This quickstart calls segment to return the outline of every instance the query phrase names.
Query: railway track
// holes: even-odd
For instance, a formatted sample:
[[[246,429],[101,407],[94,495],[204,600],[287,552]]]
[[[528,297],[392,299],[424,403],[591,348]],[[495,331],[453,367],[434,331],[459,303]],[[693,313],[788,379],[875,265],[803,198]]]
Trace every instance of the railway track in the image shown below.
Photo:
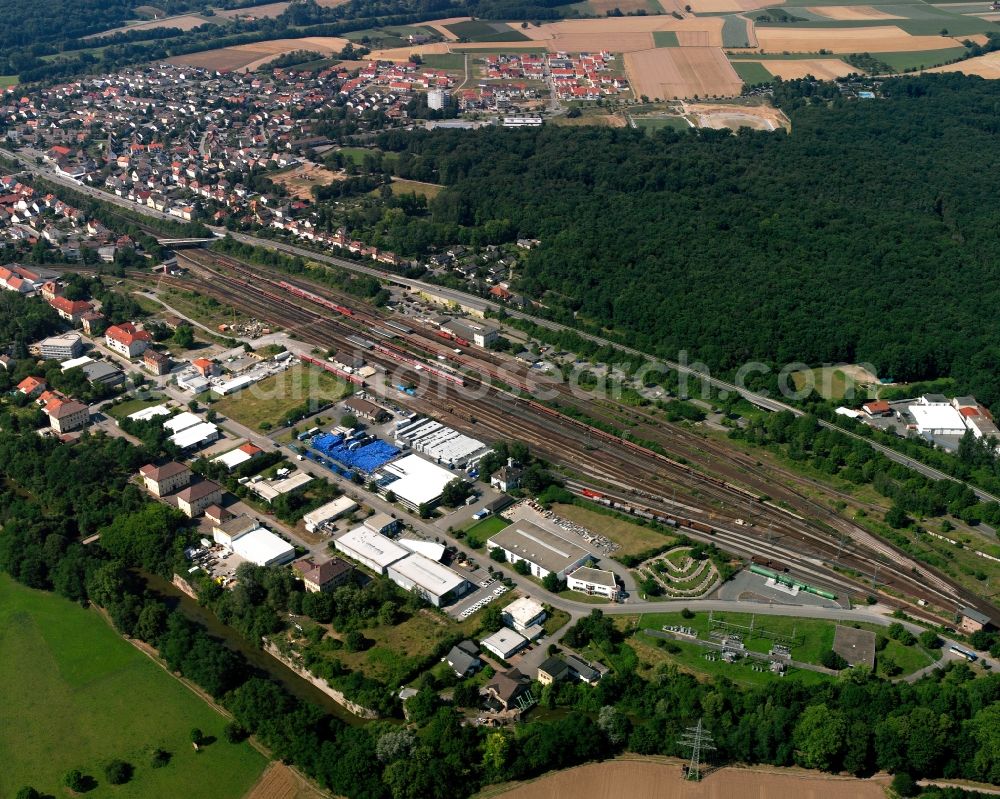
[[[797,565],[800,570],[814,570],[834,561],[861,574],[873,572],[872,563],[879,564],[882,582],[897,591],[947,607],[966,601],[949,583],[931,572],[910,572],[914,565],[886,544],[843,521],[839,535],[816,529],[801,517],[777,506],[761,503],[758,493],[697,471],[674,460],[636,446],[517,395],[493,389],[484,392],[482,399],[470,401],[442,378],[435,387],[444,401],[431,403],[424,398],[399,398],[400,402],[429,415],[441,416],[444,404],[456,427],[488,432],[495,439],[515,437],[527,441],[538,454],[599,484],[613,484],[625,495],[646,497],[643,501],[663,512],[677,511],[676,493],[681,494],[681,505],[718,527],[741,553],[757,546]],[[303,340],[325,347],[354,348],[348,338],[363,333],[366,325],[385,323],[383,318],[366,311],[336,320],[330,314],[250,283],[248,277],[259,281],[261,277],[238,261],[212,255],[213,266],[185,255],[195,274],[203,274],[206,279],[195,278],[200,290],[249,309],[253,314],[296,331]],[[862,580],[851,581],[828,568],[825,580],[852,586],[855,592],[871,590]],[[733,531],[745,505],[756,513],[753,529]],[[400,367],[399,362],[369,351],[368,359],[388,368]],[[191,289],[191,278],[170,280]],[[435,352],[424,335],[420,342],[429,353]],[[244,277],[226,275],[226,268]],[[475,386],[475,379],[467,376],[466,383]],[[662,498],[673,492],[673,503]]]

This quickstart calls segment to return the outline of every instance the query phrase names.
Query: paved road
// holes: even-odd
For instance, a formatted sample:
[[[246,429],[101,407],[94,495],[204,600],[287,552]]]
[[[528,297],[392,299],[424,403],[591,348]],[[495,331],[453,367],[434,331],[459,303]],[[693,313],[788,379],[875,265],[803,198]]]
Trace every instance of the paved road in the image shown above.
[[[154,217],[174,222],[181,221],[165,213],[141,206],[117,196],[58,174],[46,167],[37,165],[31,157],[5,150],[6,154],[20,161],[27,170],[54,182],[114,204]],[[696,381],[703,381],[721,391],[738,394],[754,404],[772,411],[789,411],[796,415],[803,415],[803,411],[779,400],[746,389],[712,376],[694,367],[665,359],[658,360],[666,366]],[[304,257],[377,277],[385,277],[386,271],[280,242],[234,233],[233,237],[239,241]],[[392,276],[394,282],[435,295],[467,307],[500,310],[498,306],[474,295],[418,280]],[[820,421],[820,426],[838,430],[872,447],[894,461],[902,464],[931,479],[963,482],[894,450],[825,421]],[[513,309],[504,307],[504,311],[510,316],[527,320],[553,330],[571,331],[602,346],[612,346],[630,354],[649,359],[649,355],[633,348],[545,319]],[[1000,502],[997,496],[970,485],[975,494],[983,501]],[[218,233],[228,232],[218,228]]]

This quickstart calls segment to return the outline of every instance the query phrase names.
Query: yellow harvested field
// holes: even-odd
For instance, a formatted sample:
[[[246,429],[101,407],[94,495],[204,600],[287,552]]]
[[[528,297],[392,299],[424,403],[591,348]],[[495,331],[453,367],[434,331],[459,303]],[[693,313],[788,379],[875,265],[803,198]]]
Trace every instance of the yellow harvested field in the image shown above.
[[[287,8],[290,2],[276,2],[274,3],[249,7],[230,9],[215,9],[216,16],[229,19],[239,17],[244,18],[251,17],[256,19],[273,18],[280,16]]]
[[[367,60],[381,60],[399,62],[405,62],[409,61],[411,54],[426,55],[446,54],[452,52],[449,43],[434,43],[409,47],[402,47],[371,51],[368,55],[363,57]],[[463,43],[463,47],[471,46]],[[490,49],[496,49],[495,44]]]
[[[580,33],[561,34],[551,40],[538,40],[551,52],[565,51],[570,53],[583,52],[591,52],[605,50],[617,53],[627,53],[651,49],[655,47],[651,32],[589,33]]]
[[[760,62],[764,68],[777,77],[788,80],[803,78],[809,75],[821,80],[831,80],[835,78],[842,77],[859,71],[840,59],[824,58],[816,59],[784,59],[764,60]]]
[[[584,34],[591,35],[595,34],[610,35],[633,33],[650,33],[654,31],[704,30],[720,32],[724,22],[721,18],[685,19],[679,20],[670,15],[648,15],[644,16],[565,20],[530,27],[519,31],[531,39],[539,41],[559,39],[563,37]]]
[[[676,34],[679,46],[686,47],[705,47],[712,46],[709,31],[700,30],[702,31],[677,31]]]
[[[740,94],[743,83],[719,47],[678,47],[674,48],[662,48],[625,54],[625,68],[635,95],[664,100],[682,98],[735,96]]]
[[[772,3],[768,0],[690,0],[683,5],[690,5],[693,13],[729,13],[755,10],[767,7],[781,6],[786,0],[776,0]]]
[[[904,18],[869,6],[822,6],[820,7],[809,7],[807,10],[829,19],[841,21],[853,21],[899,19]]]
[[[960,44],[966,40],[970,40],[976,44],[983,45],[988,44],[990,40],[985,34],[974,34],[966,36],[958,36],[952,37]],[[996,20],[1000,20],[1000,14],[994,15]]]
[[[167,60],[172,63],[225,71],[253,71],[282,54],[301,50],[317,52],[327,56],[338,53],[349,43],[347,39],[336,37],[307,37],[298,39],[279,39],[211,50],[173,57]]]
[[[90,35],[82,38],[89,39],[112,35],[117,33],[146,30],[174,28],[184,31],[188,31],[205,24],[212,24],[210,20],[197,14],[184,14],[175,16],[132,24]]]
[[[717,129],[726,128],[734,130],[744,127],[760,130],[775,130],[780,127],[791,130],[791,122],[781,110],[767,105],[751,106],[747,105],[686,103],[682,105],[684,115],[695,119],[697,126]]]
[[[911,35],[896,26],[881,26],[846,28],[786,28],[757,26],[756,31],[759,48],[766,52],[777,53],[786,52],[818,52],[821,48],[836,53],[885,52],[901,52],[944,49],[954,47],[954,41],[948,37],[932,35]]]
[[[930,69],[925,71],[934,73],[943,72],[957,72],[967,75],[973,75],[988,79],[1000,79],[1000,52],[993,52],[956,63]]]
[[[648,10],[649,6],[646,0],[588,0],[587,4],[594,14],[603,15],[618,8],[622,13],[626,13],[642,10]],[[674,5],[669,2],[665,5],[661,3],[666,13],[675,10]],[[682,12],[684,7],[675,9]]]
[[[459,37],[445,26],[449,25],[469,21],[473,18],[467,17],[456,17],[439,20],[432,22],[423,23],[423,26],[430,28],[438,32],[446,41],[458,41]],[[343,3],[347,0],[341,0]]]
[[[877,778],[866,780],[840,777],[801,770],[787,769],[758,770],[754,769],[723,768],[713,772],[698,782],[683,780],[680,764],[645,761],[618,760],[587,765],[551,774],[498,795],[490,794],[498,799],[618,799],[626,796],[632,799],[799,799],[885,799],[886,778]]]

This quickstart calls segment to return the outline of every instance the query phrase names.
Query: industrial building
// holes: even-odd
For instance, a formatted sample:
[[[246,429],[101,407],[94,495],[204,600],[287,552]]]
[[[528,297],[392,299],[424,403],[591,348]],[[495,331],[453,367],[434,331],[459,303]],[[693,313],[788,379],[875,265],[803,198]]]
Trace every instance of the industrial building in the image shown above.
[[[613,601],[617,601],[620,595],[620,590],[613,572],[589,567],[582,567],[567,575],[567,589],[577,591],[591,595],[603,596]]]
[[[164,422],[164,428],[173,434],[196,425],[203,421],[199,416],[189,411],[184,411]]]
[[[495,343],[499,336],[499,331],[491,326],[462,319],[454,319],[441,325],[442,330],[456,337],[469,341],[482,348],[486,348]]]
[[[251,460],[264,451],[262,449],[250,443],[245,443],[239,447],[223,454],[213,459],[213,463],[219,463],[225,466],[230,471]]]
[[[484,443],[463,434],[434,420],[417,417],[399,423],[395,431],[396,445],[402,448],[410,448],[415,452],[422,453],[432,460],[453,467],[461,468],[485,454],[488,450]]]
[[[962,414],[942,395],[925,395],[919,399],[917,403],[910,405],[909,410],[915,421],[918,432],[922,435],[963,435],[966,429]]]
[[[122,370],[111,364],[101,361],[94,361],[83,365],[82,364],[81,369],[88,381],[92,384],[100,384],[112,387],[124,384],[125,380],[125,375]]]
[[[214,441],[219,438],[219,428],[215,424],[208,422],[201,422],[175,433],[168,439],[181,450],[191,449]]]
[[[167,405],[158,405],[148,407],[127,416],[130,421],[145,421],[162,416],[170,416],[170,411]]]
[[[358,504],[347,496],[342,496],[306,514],[303,518],[307,532],[314,532],[320,527],[358,509]]]
[[[344,401],[345,407],[358,418],[368,422],[377,424],[387,421],[391,418],[391,414],[380,406],[366,399],[356,396],[351,396]]]
[[[243,514],[218,523],[213,528],[213,539],[216,544],[232,549],[233,542],[241,536],[259,527],[259,523],[252,517]]]
[[[498,548],[503,551],[508,562],[515,563],[523,560],[527,562],[533,575],[542,579],[552,572],[561,579],[592,559],[592,555],[580,546],[534,524],[523,522],[516,522],[493,536],[486,542],[489,549]]]
[[[292,492],[306,485],[314,479],[310,474],[297,470],[295,473],[278,480],[255,480],[248,483],[247,487],[267,502],[270,503],[278,496]]]
[[[388,567],[411,553],[388,538],[372,531],[362,525],[336,538],[334,542],[335,548],[348,557],[364,565],[379,575],[385,575]]]
[[[385,465],[382,469],[378,480],[380,488],[384,491],[391,491],[399,501],[412,510],[416,510],[423,504],[433,506],[438,502],[446,485],[457,477],[453,473],[417,455],[409,455]]]
[[[469,591],[470,584],[461,576],[449,568],[418,553],[413,553],[387,566],[387,576],[400,587],[418,594],[434,606],[439,607]]]
[[[479,642],[483,648],[491,652],[504,661],[527,645],[528,641],[524,636],[508,628],[505,627]]]
[[[269,566],[287,563],[294,559],[295,551],[291,544],[263,527],[258,527],[234,539],[232,546],[233,552],[247,561],[260,566]]]

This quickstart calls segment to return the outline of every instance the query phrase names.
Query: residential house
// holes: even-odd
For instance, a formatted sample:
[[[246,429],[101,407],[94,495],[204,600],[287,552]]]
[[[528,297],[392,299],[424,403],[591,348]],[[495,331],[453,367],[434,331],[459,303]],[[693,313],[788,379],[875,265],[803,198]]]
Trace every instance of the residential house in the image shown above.
[[[452,647],[444,659],[460,679],[470,676],[481,667],[482,663],[479,657],[479,649],[472,640],[465,640]]]
[[[353,567],[345,561],[336,557],[319,561],[312,558],[305,558],[295,562],[294,567],[300,574],[307,591],[317,593],[330,591],[350,581],[353,573]]]
[[[131,322],[109,327],[105,334],[105,343],[111,349],[130,358],[134,358],[143,353],[151,341],[151,337],[147,331],[138,329]]]
[[[50,427],[61,434],[73,431],[83,427],[89,423],[90,417],[89,406],[72,399],[65,399],[55,398],[48,402],[43,409],[49,419]]]

